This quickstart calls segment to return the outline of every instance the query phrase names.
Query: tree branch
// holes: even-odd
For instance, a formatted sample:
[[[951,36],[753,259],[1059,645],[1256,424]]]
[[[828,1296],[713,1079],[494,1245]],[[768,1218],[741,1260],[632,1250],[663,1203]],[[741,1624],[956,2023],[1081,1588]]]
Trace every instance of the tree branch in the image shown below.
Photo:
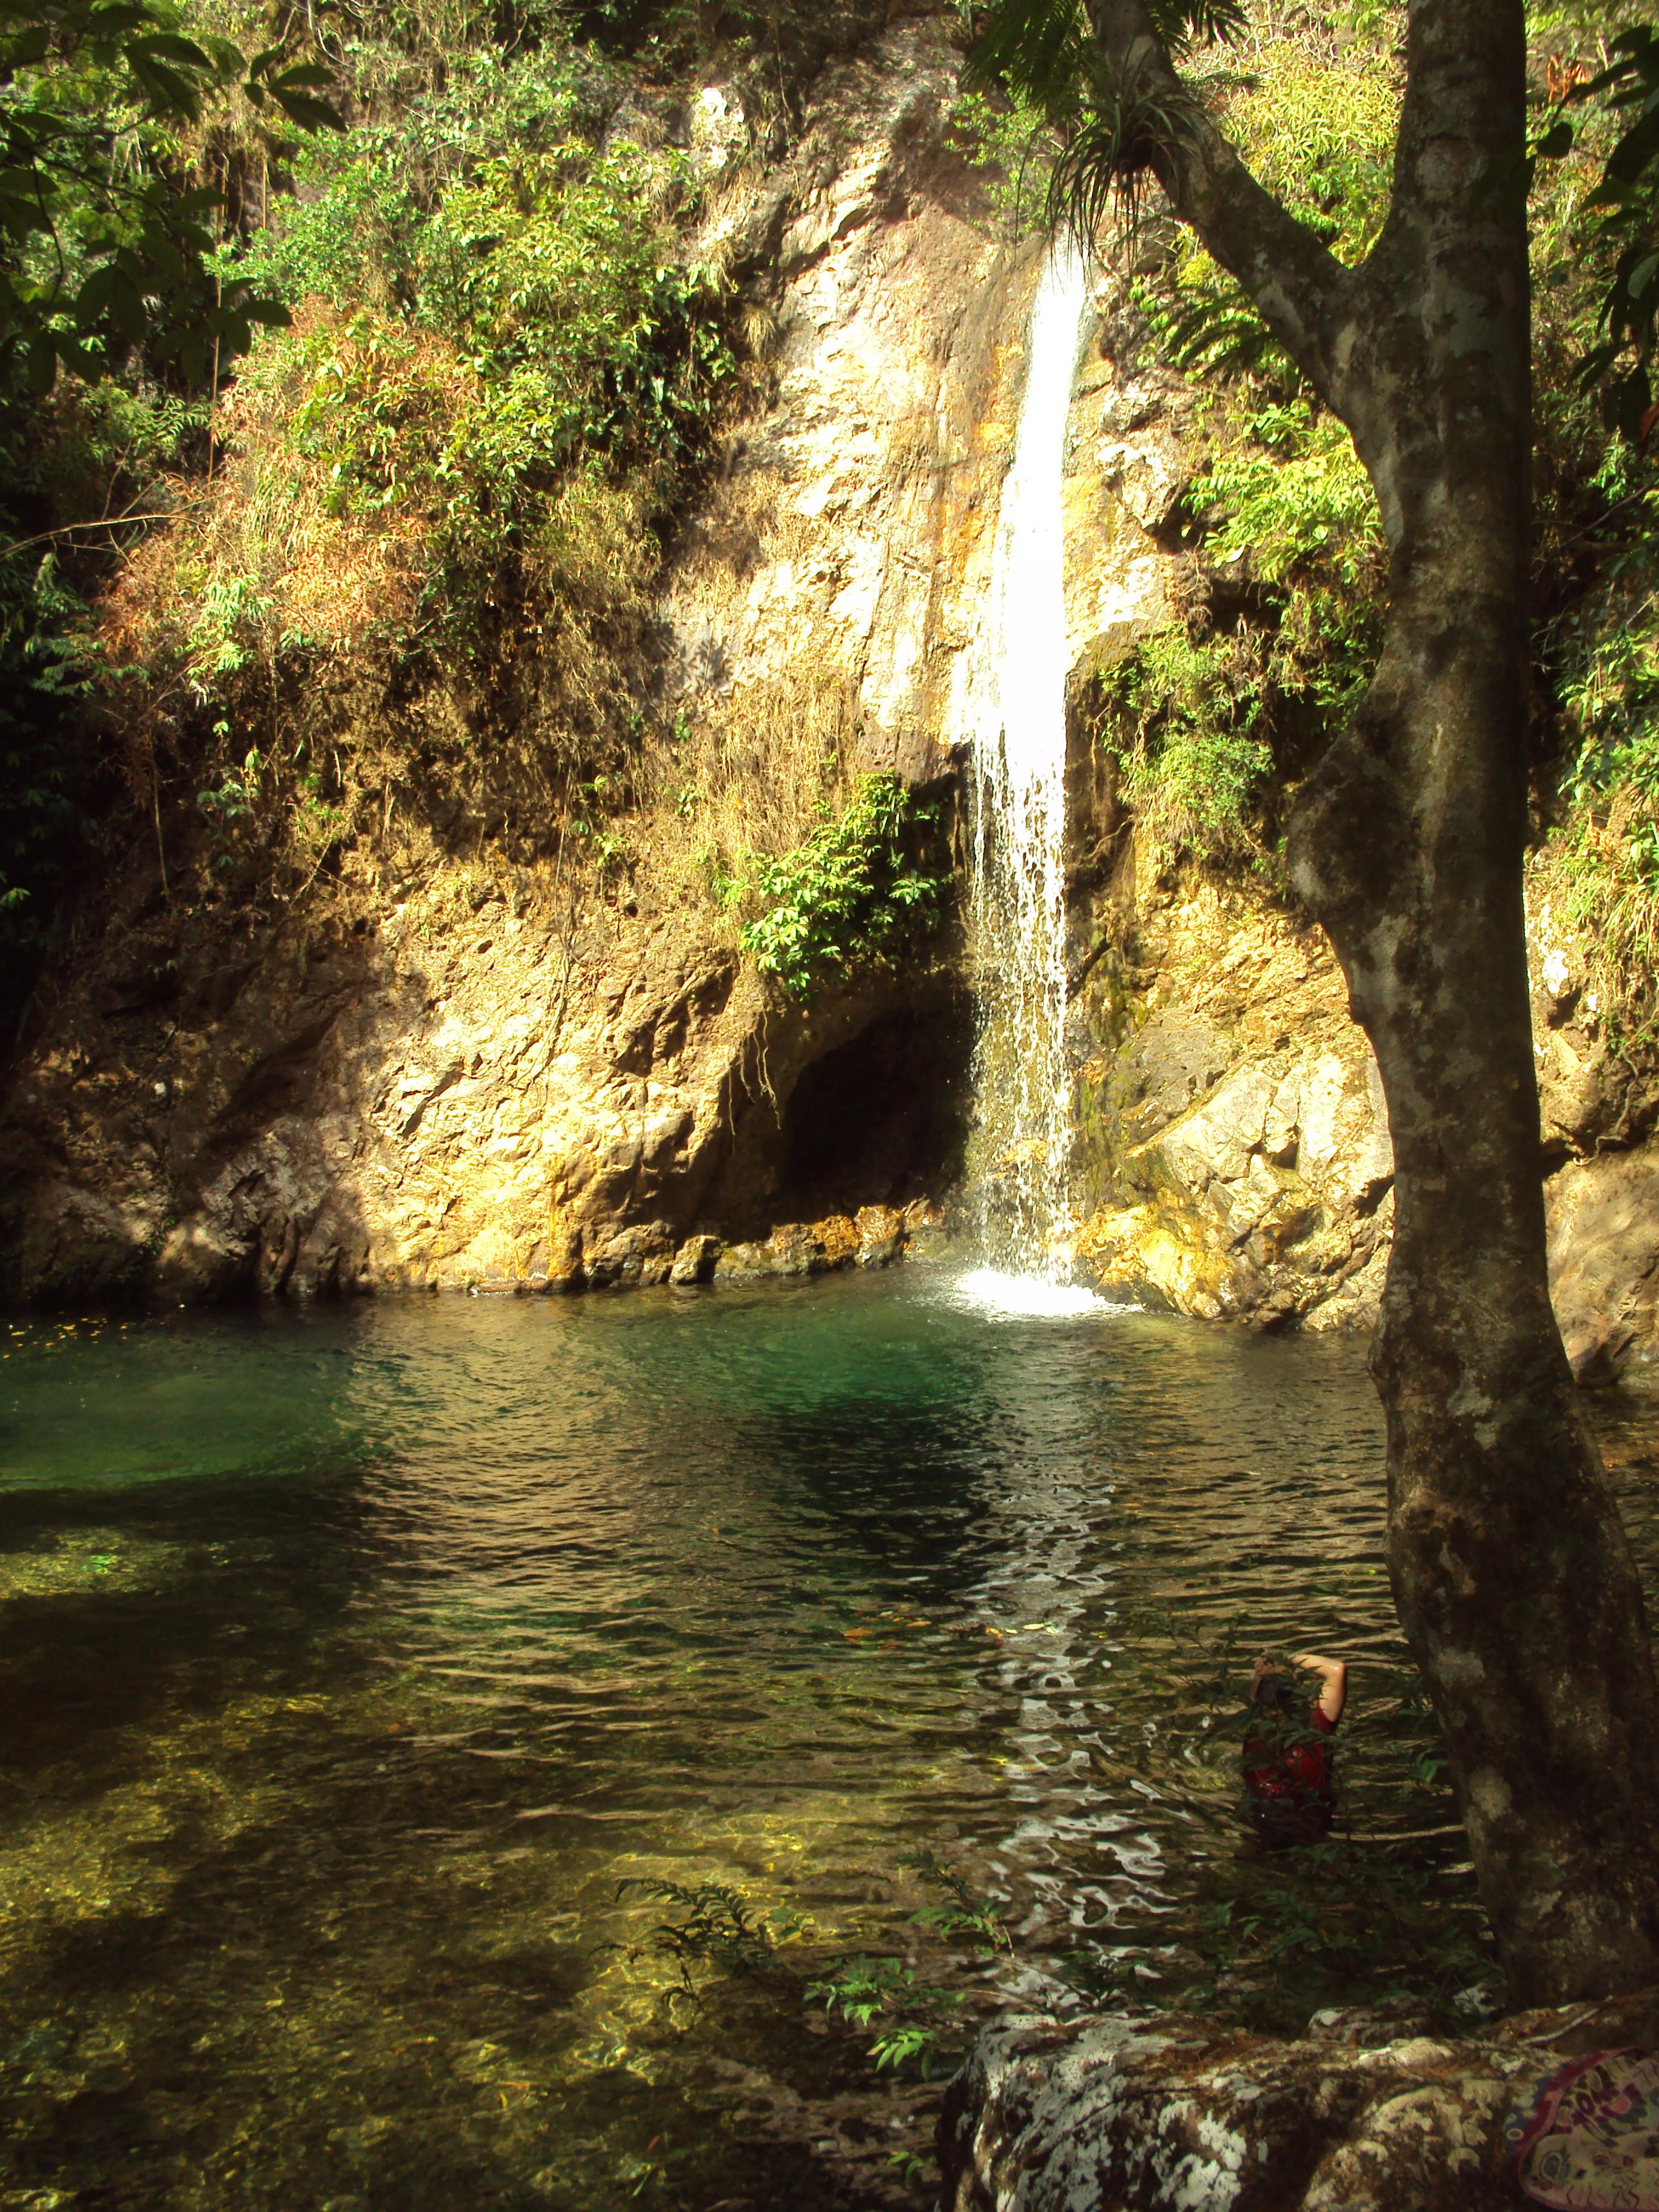
[[[1178,216],[1190,225],[1211,255],[1239,282],[1276,338],[1329,404],[1345,416],[1346,358],[1342,333],[1352,318],[1356,274],[1339,261],[1310,228],[1297,220],[1261,185],[1183,85],[1143,0],[1097,0],[1092,13],[1097,41],[1127,97],[1150,98],[1166,106],[1179,103],[1187,125],[1164,153],[1158,175]]]

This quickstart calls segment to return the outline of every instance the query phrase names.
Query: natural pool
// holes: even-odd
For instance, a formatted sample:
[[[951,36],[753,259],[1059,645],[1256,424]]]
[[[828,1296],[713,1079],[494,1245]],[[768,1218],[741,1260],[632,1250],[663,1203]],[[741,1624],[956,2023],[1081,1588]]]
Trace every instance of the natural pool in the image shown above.
[[[1001,1315],[965,1298],[947,1269],[577,1302],[411,1299],[327,1310],[11,1329],[0,1379],[0,1561],[7,1754],[1,1809],[0,2205],[311,2212],[855,2207],[908,2201],[893,2152],[926,2136],[931,2094],[915,2079],[872,2076],[861,2045],[780,1989],[708,1978],[700,2006],[666,1999],[671,1965],[646,1947],[661,1910],[617,1888],[624,1878],[726,1882],[805,1920],[801,1956],[918,1945],[908,1916],[929,1898],[899,1862],[926,1849],[1005,1903],[1018,1945],[1004,1987],[1213,1990],[1217,1881],[1241,1863],[1231,1799],[1242,1655],[1265,1643],[1343,1650],[1355,1665],[1343,1774],[1356,1854],[1404,1832],[1413,1881],[1449,1910],[1470,1911],[1444,1807],[1380,1571],[1381,1422],[1358,1345],[1316,1339],[1261,1340],[1128,1312]],[[1601,1420],[1644,1559],[1654,1553],[1649,1417],[1609,1401]]]

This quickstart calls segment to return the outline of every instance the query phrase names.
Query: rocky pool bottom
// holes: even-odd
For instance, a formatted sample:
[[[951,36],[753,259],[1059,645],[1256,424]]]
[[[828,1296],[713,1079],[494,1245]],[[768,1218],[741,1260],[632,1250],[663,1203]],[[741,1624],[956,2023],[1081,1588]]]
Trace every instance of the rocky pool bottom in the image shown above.
[[[337,1310],[11,1326],[0,1365],[0,1666],[8,1745],[0,1820],[0,2206],[449,2212],[459,2207],[825,2212],[920,2202],[941,2083],[927,2077],[997,2004],[1165,2003],[1290,2028],[1316,2006],[1411,1989],[1450,2021],[1479,2020],[1500,1997],[1435,1752],[1381,1572],[1381,1423],[1359,1346],[1344,1339],[1256,1339],[1101,1306],[1011,1313],[939,1268],[588,1301],[394,1300]],[[1342,1743],[1343,1831],[1316,1867],[1253,1857],[1234,1806],[1244,1668],[1262,1645],[1340,1650],[1354,1668]],[[1594,1405],[1644,1564],[1653,1565],[1659,1413],[1611,1397]],[[887,2004],[862,2028],[806,1991],[828,1982],[854,2008],[873,1980]],[[913,2057],[878,2070],[870,2042],[908,2029]]]

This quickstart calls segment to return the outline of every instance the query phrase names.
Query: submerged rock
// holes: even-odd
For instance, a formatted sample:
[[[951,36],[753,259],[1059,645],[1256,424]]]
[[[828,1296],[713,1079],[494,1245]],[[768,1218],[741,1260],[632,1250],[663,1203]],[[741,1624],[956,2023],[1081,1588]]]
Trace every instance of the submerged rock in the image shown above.
[[[1013,2018],[984,2032],[948,2092],[939,2136],[945,2212],[1479,2212],[1521,2201],[1504,2154],[1504,2116],[1565,2059],[1589,2051],[1659,2040],[1659,1991],[1601,2005],[1519,2014],[1476,2035],[1446,2039],[1420,2032],[1421,2022],[1375,2010],[1318,2014],[1300,2039],[1277,2039],[1176,2014],[1143,2021],[1115,2015]]]

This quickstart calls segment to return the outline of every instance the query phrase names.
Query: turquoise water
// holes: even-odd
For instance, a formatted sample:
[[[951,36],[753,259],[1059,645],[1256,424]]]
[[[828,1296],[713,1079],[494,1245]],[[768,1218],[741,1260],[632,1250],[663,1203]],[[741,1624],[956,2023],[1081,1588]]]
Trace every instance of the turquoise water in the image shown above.
[[[1233,1750],[1223,1736],[1249,1652],[1266,1644],[1343,1650],[1356,1667],[1345,1753],[1345,1820],[1364,1841],[1445,1824],[1445,1802],[1399,1711],[1408,1681],[1380,1567],[1381,1423],[1358,1346],[1320,1339],[1261,1340],[1132,1313],[1000,1318],[963,1302],[946,1273],[916,1267],[885,1277],[568,1302],[411,1299],[326,1310],[12,1330],[0,1375],[0,1680],[8,1719],[0,1851],[8,1908],[0,1951],[0,2205],[422,2212],[465,2207],[846,2208],[915,2202],[890,2153],[925,2143],[935,2092],[885,2074],[787,1989],[694,1972],[699,2002],[681,1998],[631,1878],[728,1884],[794,1918],[801,1958],[927,1948],[908,1918],[929,1896],[900,1862],[927,1849],[1003,1904],[1018,1948],[996,1971],[1002,1993],[1060,2000],[1110,1978],[1167,1994],[1211,1972],[1194,1949],[1206,1868],[1237,1859]],[[1640,1544],[1650,1549],[1645,1416],[1603,1410]],[[1413,1846],[1455,1891],[1456,1838]]]

